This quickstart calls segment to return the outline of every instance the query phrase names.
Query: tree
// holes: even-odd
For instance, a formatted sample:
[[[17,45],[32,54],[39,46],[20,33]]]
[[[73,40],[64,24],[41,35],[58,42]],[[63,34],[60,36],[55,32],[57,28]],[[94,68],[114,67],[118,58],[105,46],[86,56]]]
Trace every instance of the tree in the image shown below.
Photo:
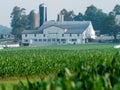
[[[111,33],[114,37],[114,41],[113,42],[117,43],[118,42],[117,37],[118,33],[119,35],[120,30],[120,26],[118,25],[113,25],[115,26],[111,29]]]
[[[64,15],[64,20],[67,21],[73,21],[75,16],[74,11],[68,11],[65,9],[63,9],[63,11],[62,9],[60,13],[63,15]]]
[[[110,13],[109,12],[109,16],[108,14],[107,16],[102,23],[104,24],[102,24],[103,28],[101,31],[102,34],[110,34],[111,36],[111,30],[113,30],[113,28],[115,25],[115,18],[114,14]]]
[[[94,5],[92,5],[86,8],[88,9],[85,11],[84,19],[87,21],[91,21],[95,30],[101,30],[102,28],[102,23],[105,18],[106,18],[107,14],[102,12],[102,10],[101,9],[97,9]]]
[[[117,4],[114,8],[113,11],[115,14],[116,15],[120,15],[120,5]]]
[[[79,12],[78,15],[77,14],[74,18],[74,21],[83,21],[84,19],[83,14]]]
[[[108,34],[114,36],[114,38],[113,42],[115,42],[115,44],[118,40],[117,39],[117,35],[119,34],[120,30],[120,26],[115,24],[115,16],[111,11],[109,14],[103,22],[103,30],[100,32],[103,34]]]
[[[12,21],[11,19],[12,34],[15,36],[15,39],[21,39],[21,34],[24,29],[25,29],[28,24],[28,18],[25,12],[25,10],[26,9],[22,8],[15,6],[13,9],[13,10],[11,14]]]
[[[97,10],[98,11],[96,7],[93,5],[92,5],[88,7],[87,8],[85,12],[85,15],[84,16],[85,20],[94,22],[95,20]]]

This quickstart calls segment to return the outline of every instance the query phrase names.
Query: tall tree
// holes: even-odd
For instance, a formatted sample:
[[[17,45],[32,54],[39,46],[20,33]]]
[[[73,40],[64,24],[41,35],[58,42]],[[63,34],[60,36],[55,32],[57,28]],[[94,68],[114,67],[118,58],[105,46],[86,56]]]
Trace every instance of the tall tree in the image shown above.
[[[107,17],[103,20],[102,25],[103,29],[101,31],[102,34],[111,34],[111,32],[110,32],[113,28],[115,24],[115,16],[111,13],[110,12],[108,16],[107,14]]]
[[[118,41],[117,36],[120,32],[120,26],[118,25],[114,25],[113,29],[112,27],[111,29],[111,33],[114,37],[114,41],[113,42],[117,43]]]
[[[78,15],[77,14],[74,18],[74,21],[83,21],[84,19],[83,14],[79,12]]]
[[[95,30],[101,30],[102,28],[102,23],[105,18],[106,18],[107,14],[102,12],[102,10],[101,9],[97,9],[94,5],[92,5],[86,8],[88,9],[85,11],[84,19],[88,21],[91,21]]]
[[[25,9],[23,8],[21,8],[17,6],[16,5],[13,9],[12,13],[11,14],[11,19],[12,17],[11,24],[12,30],[12,34],[15,35],[15,39],[21,39],[21,32],[25,29],[28,24],[28,18],[25,12]]]
[[[120,5],[118,4],[114,7],[113,11],[115,14],[116,15],[120,15]]]
[[[60,13],[64,15],[64,20],[67,21],[73,21],[75,16],[74,11],[68,11],[65,9],[63,9],[63,11],[62,9]]]
[[[103,34],[108,34],[114,36],[114,38],[113,42],[115,42],[115,44],[118,40],[117,39],[117,35],[119,34],[120,30],[120,26],[115,24],[115,16],[111,11],[109,14],[103,22],[103,30],[100,32]]]

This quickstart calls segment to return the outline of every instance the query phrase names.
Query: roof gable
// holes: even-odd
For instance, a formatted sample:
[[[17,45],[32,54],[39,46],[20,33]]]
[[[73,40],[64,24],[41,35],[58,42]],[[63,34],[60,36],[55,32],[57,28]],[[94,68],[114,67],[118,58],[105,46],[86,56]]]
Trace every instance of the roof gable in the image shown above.
[[[90,21],[67,21],[59,22],[51,21],[47,21],[49,22],[45,22],[38,30],[27,30],[23,31],[23,35],[24,33],[28,34],[26,33],[30,34],[39,33],[43,33],[44,29],[46,29],[52,27],[57,27],[65,30],[67,31],[63,33],[67,33],[70,34],[68,33],[78,34],[79,33],[80,34],[84,32],[89,26],[90,25],[92,25]]]
[[[44,34],[51,33],[64,33],[64,28],[62,28],[57,26],[51,25],[53,26],[50,26],[46,28],[43,30]]]
[[[48,22],[44,23],[40,29],[40,30],[44,30],[44,29],[49,27],[54,26],[65,29],[67,29],[67,32],[65,33],[81,33],[85,30],[87,29],[85,28],[89,28],[88,27],[91,22],[89,21],[65,21],[63,22]]]
[[[65,28],[55,25],[49,25],[43,28],[44,29],[52,27],[55,27],[63,29]]]

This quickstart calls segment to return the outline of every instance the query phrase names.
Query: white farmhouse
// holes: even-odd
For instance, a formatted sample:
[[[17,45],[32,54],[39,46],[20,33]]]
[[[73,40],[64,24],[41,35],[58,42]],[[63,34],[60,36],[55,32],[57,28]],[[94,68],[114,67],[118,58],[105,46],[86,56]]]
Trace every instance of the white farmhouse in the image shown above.
[[[25,45],[33,46],[50,45],[55,45],[72,44],[83,44],[87,42],[87,40],[91,38],[91,39],[95,39],[95,32],[93,28],[92,23],[89,21],[60,21],[62,22],[48,21],[50,22],[46,22],[37,30],[24,30],[22,33],[22,44]]]

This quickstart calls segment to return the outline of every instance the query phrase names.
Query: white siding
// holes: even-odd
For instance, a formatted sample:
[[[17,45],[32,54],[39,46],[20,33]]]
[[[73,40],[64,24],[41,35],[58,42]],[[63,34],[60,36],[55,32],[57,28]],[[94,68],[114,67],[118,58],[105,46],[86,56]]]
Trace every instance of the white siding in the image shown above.
[[[58,27],[52,26],[51,27],[44,29],[44,34],[64,34],[64,29]]]
[[[91,22],[87,29],[83,32],[83,38],[90,38],[95,39],[96,38],[95,34],[95,30],[94,32]]]
[[[65,29],[60,28],[58,27],[52,26],[44,29],[42,34],[22,34],[22,43],[27,43],[31,46],[47,45],[52,45],[56,44],[54,45],[61,44],[80,44],[85,43],[85,39],[88,38],[95,37],[95,31],[94,31],[92,26],[91,23],[90,24],[86,30],[81,34],[67,34],[65,33]]]

